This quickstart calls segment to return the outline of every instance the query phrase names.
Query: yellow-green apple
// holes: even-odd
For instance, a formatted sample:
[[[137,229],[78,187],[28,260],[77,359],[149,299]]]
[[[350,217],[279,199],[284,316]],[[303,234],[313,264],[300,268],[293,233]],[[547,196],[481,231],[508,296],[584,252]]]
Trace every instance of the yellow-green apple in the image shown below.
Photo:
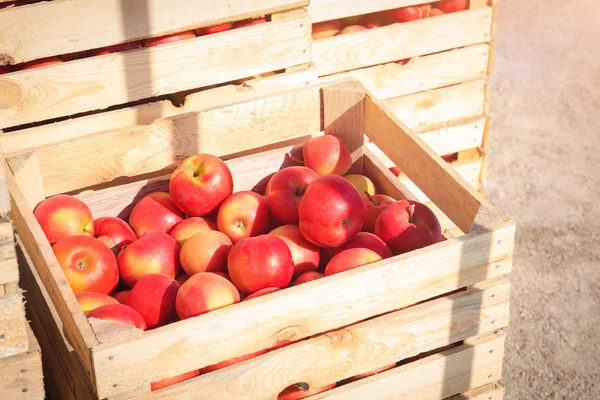
[[[422,18],[426,18],[430,16],[431,10],[432,9],[431,4],[425,4],[420,6],[422,13]]]
[[[332,20],[328,21],[325,21],[312,24],[312,39],[315,40],[323,39],[337,35],[342,29],[342,22],[339,20]]]
[[[116,299],[120,304],[126,304],[126,300],[130,292],[130,290],[121,290],[123,291],[119,291],[112,294],[112,297]]]
[[[375,195],[376,192],[374,183],[367,177],[363,175],[357,174],[350,174],[343,177],[353,184],[362,196],[367,197],[367,195]]]
[[[59,64],[64,63],[59,57],[53,56],[55,57],[49,57],[31,61],[21,64],[14,66],[15,71],[35,69],[35,68],[39,68],[47,66]]]
[[[169,277],[157,274],[151,274],[143,277],[134,285],[127,297],[126,304],[138,312],[143,317],[148,329],[152,329],[158,327],[168,324],[177,320],[178,318],[175,306],[177,293],[180,287],[180,283]]]
[[[367,28],[361,25],[349,25],[351,26],[347,26],[340,31],[339,35],[343,35],[353,33],[367,30]]]
[[[233,25],[233,29],[236,29],[255,25],[262,24],[267,22],[267,18],[259,18],[255,19],[247,20],[235,22]]]
[[[333,257],[325,269],[325,276],[328,276],[346,271],[381,260],[383,260],[381,256],[375,252],[366,248],[352,248],[340,252]]]
[[[158,274],[174,278],[180,273],[179,254],[179,249],[177,244],[173,238],[164,232],[156,231],[150,231],[127,247],[120,252],[118,256],[118,262],[121,279],[131,288],[144,276],[151,274]]]
[[[363,197],[363,199],[365,210],[365,220],[362,229],[365,232],[374,232],[375,223],[378,217],[385,208],[391,204],[395,202],[395,200],[389,196],[381,194],[377,194],[372,196]]]
[[[408,252],[440,242],[442,238],[441,228],[438,220],[434,213],[425,205],[415,201],[401,200],[388,206],[378,217],[375,226],[375,234],[381,238],[390,248],[395,255]]]
[[[332,135],[325,135],[313,138],[306,142],[303,147],[303,158],[306,167],[310,168],[320,175],[333,174],[340,175],[344,175],[352,165],[351,155],[344,142],[340,139]]]
[[[154,47],[159,45],[171,43],[183,40],[191,39],[196,37],[195,31],[188,31],[166,35],[160,37],[150,38],[144,40],[144,47]]]
[[[433,3],[433,7],[437,8],[445,13],[451,13],[461,11],[468,9],[469,5],[469,0],[444,0]]]
[[[344,245],[340,247],[338,253],[348,249],[357,248],[365,248],[371,250],[375,252],[383,259],[392,257],[392,252],[390,249],[382,239],[372,233],[364,232],[360,232],[350,241]]]
[[[103,305],[110,304],[119,304],[119,301],[113,297],[105,294],[93,292],[84,292],[76,295],[76,298],[81,308],[85,315],[89,314],[93,310]]]
[[[320,279],[324,277],[324,274],[321,273],[316,271],[309,271],[304,273],[297,277],[295,281],[293,282],[292,286],[296,286],[305,283],[315,280]]]
[[[336,387],[336,382],[325,386],[313,389],[311,388],[305,389],[297,385],[292,385],[283,390],[278,396],[276,400],[297,400],[304,399],[315,394],[322,393],[335,387]]]
[[[386,25],[386,17],[385,12],[381,12],[373,13],[364,15],[361,19],[359,23],[360,25],[364,26],[368,29],[372,29]]]
[[[441,16],[441,15],[445,15],[445,12],[437,8],[433,8],[430,12],[430,17]]]
[[[183,269],[189,277],[201,272],[227,272],[227,258],[233,244],[229,237],[223,233],[218,231],[207,231],[198,233],[188,240],[181,249],[180,254],[180,261]]]
[[[198,233],[207,231],[216,230],[216,226],[215,223],[208,219],[201,217],[194,217],[183,220],[175,226],[171,232],[171,236],[175,239],[181,249],[187,240],[193,236]]]
[[[284,288],[288,286],[294,273],[294,267],[291,253],[289,248],[283,240],[273,235],[263,235],[255,237],[242,239],[233,246],[228,257],[228,271],[231,280],[241,293],[250,294],[266,288],[273,287]]]
[[[265,288],[251,294],[247,296],[243,299],[243,301],[252,300],[250,299],[256,298],[272,293],[276,292],[281,290],[281,288],[275,287],[268,287],[270,288]]]
[[[204,216],[215,212],[221,204],[233,192],[233,180],[231,172],[227,165],[219,158],[209,154],[198,154],[186,158],[173,173],[170,180],[169,189],[173,201],[179,209],[190,216]]]
[[[72,196],[66,195],[56,195],[40,202],[35,209],[34,215],[41,227],[51,245],[68,236],[81,235],[94,236],[94,224],[91,211],[82,201]]]
[[[387,12],[387,19],[389,23],[394,23],[399,22],[401,23],[421,19],[423,15],[422,10],[420,6],[410,6],[389,10]]]
[[[131,212],[129,219],[129,223],[139,238],[146,233],[152,230],[170,233],[177,224],[184,220],[184,214],[179,210],[173,201],[170,194],[165,192],[156,192],[148,195],[141,199],[135,206]]]
[[[95,292],[105,294],[111,293],[117,285],[119,278],[117,263],[114,255],[110,249],[102,242],[90,236],[83,235],[65,237],[55,243],[52,248],[69,284],[73,290],[75,294],[86,292]]]
[[[150,387],[152,392],[166,387],[171,386],[184,381],[195,377],[200,374],[199,370],[195,370],[173,377],[164,379],[160,381],[151,383]]]
[[[227,22],[229,23],[225,23],[217,25],[206,27],[200,28],[195,31],[198,36],[202,36],[216,33],[226,31],[232,28],[233,24],[232,22]]]
[[[176,301],[176,308],[178,316],[182,320],[189,318],[222,308],[240,302],[240,294],[234,285],[229,281],[221,276],[211,273],[199,273],[190,277],[180,288],[177,294]]]
[[[277,228],[271,231],[269,234],[281,238],[289,248],[291,253],[294,265],[294,271],[293,278],[295,278],[307,271],[315,271],[318,269],[320,257],[320,251],[319,247],[310,242],[303,237],[298,226],[296,225],[288,224]]]
[[[142,48],[142,43],[138,41],[133,42],[123,43],[106,47],[90,50],[86,54],[91,57],[93,56],[97,56],[132,50],[138,49]]]
[[[117,255],[123,247],[130,244],[137,239],[136,234],[126,222],[119,218],[111,217],[104,217],[94,220],[94,236],[102,241]]]
[[[341,176],[335,175],[326,175],[318,178],[309,185],[299,207],[299,227],[302,234],[307,240],[321,247],[339,247],[353,238],[361,229],[364,223],[365,209],[361,195],[353,185]]]
[[[130,307],[122,304],[110,304],[108,305],[104,305],[97,308],[90,312],[87,316],[88,318],[96,318],[134,327],[146,331],[146,325],[142,316]]]
[[[263,354],[267,352],[267,348],[253,353],[228,360],[212,365],[202,368],[199,371],[200,374],[204,374],[218,370],[247,360]]]
[[[273,216],[276,221],[282,224],[298,224],[298,207],[308,185],[319,176],[316,172],[307,167],[301,166],[292,166],[281,170],[274,174],[268,182],[265,194]]]
[[[269,206],[265,198],[251,191],[241,191],[233,194],[226,199],[219,209],[217,217],[217,227],[219,231],[225,233],[234,244],[244,238],[253,237],[266,233],[270,223],[271,218]]]

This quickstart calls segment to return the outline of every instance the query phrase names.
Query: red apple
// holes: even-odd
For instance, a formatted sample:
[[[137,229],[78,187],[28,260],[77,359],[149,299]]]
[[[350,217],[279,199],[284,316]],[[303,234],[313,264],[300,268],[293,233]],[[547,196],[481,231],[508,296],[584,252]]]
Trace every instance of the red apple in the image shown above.
[[[325,21],[312,24],[312,39],[317,40],[337,35],[342,29],[342,24],[340,20],[332,20],[330,21]]]
[[[259,18],[255,19],[247,20],[235,22],[233,25],[233,29],[236,29],[265,23],[267,22],[266,18]]]
[[[357,248],[365,248],[373,251],[379,255],[383,259],[392,257],[392,252],[385,242],[377,236],[372,233],[364,232],[360,232],[350,241],[341,247],[339,249],[338,253],[348,249]]]
[[[445,13],[451,13],[465,10],[469,8],[469,0],[444,0],[433,3],[433,7],[437,8]]]
[[[339,35],[343,35],[353,33],[367,30],[367,28],[361,25],[351,25],[344,28],[340,31]]]
[[[403,59],[396,62],[398,63],[396,64],[405,65],[411,61],[413,59],[411,58],[406,58],[408,59]],[[395,174],[397,173],[397,175],[395,176],[399,176],[400,172],[400,170],[396,167],[391,167],[390,170],[391,171]]]
[[[426,4],[420,6],[422,13],[422,18],[426,18],[430,16],[431,10],[432,9],[431,4]]]
[[[394,203],[396,201],[389,196],[381,194],[377,194],[372,196],[368,194],[368,197],[363,197],[363,199],[365,210],[365,220],[362,229],[365,232],[374,232],[374,228],[377,218],[382,211],[390,204]]]
[[[64,61],[66,62],[71,61],[78,59],[84,58],[86,56],[87,52],[85,49],[84,51],[80,51],[61,55],[60,58]]]
[[[131,288],[144,276],[151,274],[158,274],[174,278],[180,273],[179,256],[179,249],[174,239],[164,232],[154,231],[150,231],[127,247],[120,252],[118,256],[119,269],[122,280]]]
[[[227,165],[219,158],[209,154],[198,154],[186,158],[173,173],[170,180],[169,189],[173,201],[178,208],[190,216],[204,216],[215,212],[221,204],[233,191],[233,178]]]
[[[151,386],[151,391],[155,391],[187,380],[195,377],[200,374],[199,370],[195,370],[170,378],[166,378],[160,381],[151,383],[150,388]]]
[[[233,194],[226,199],[221,206],[218,212],[217,219],[217,227],[219,231],[225,233],[234,244],[244,238],[257,236],[266,233],[271,219],[269,206],[266,200],[262,196],[250,191],[241,191]]]
[[[298,209],[300,201],[305,192],[308,185],[319,176],[316,172],[309,168],[301,166],[292,166],[281,170],[274,174],[267,184],[266,197],[273,216],[280,224],[298,224]]]
[[[73,290],[75,294],[86,292],[95,292],[109,295],[113,291],[117,284],[119,279],[117,262],[113,253],[107,246],[97,239],[86,235],[79,235],[64,238],[55,243],[52,248],[69,284]]]
[[[179,318],[183,320],[234,304],[240,302],[240,294],[234,285],[229,281],[221,276],[210,273],[198,273],[191,277],[182,285],[177,294],[176,301],[176,308]]]
[[[242,239],[234,245],[229,254],[228,261],[228,269],[231,280],[236,287],[244,294],[250,294],[266,288],[273,287],[284,288],[288,286],[294,273],[294,267],[291,252],[283,240],[273,235],[261,235],[261,236]]]
[[[151,274],[143,277],[134,285],[127,297],[126,304],[138,312],[143,317],[148,329],[151,329],[171,323],[178,319],[175,306],[176,298],[180,285],[176,280],[162,275],[155,274]]]
[[[324,274],[314,271],[309,271],[302,274],[293,282],[292,286],[296,286],[302,284],[315,280],[320,279],[324,277]]]
[[[389,23],[394,23],[398,22],[402,23],[420,19],[423,17],[422,10],[420,6],[411,6],[409,7],[404,7],[391,10],[388,10],[386,15]]]
[[[87,315],[93,310],[103,305],[110,304],[119,304],[119,301],[112,297],[108,295],[94,292],[84,292],[76,295],[77,300],[79,304],[85,315]]]
[[[266,353],[267,349],[263,349],[253,353],[228,360],[212,365],[199,369],[200,374],[205,374],[211,372],[233,365],[247,360]]]
[[[126,222],[119,218],[111,217],[104,217],[94,220],[94,236],[102,241],[117,255],[123,247],[128,245],[137,240],[136,234]]]
[[[115,293],[113,293],[112,297],[116,299],[120,304],[126,304],[126,300],[130,292],[130,290],[123,290]]]
[[[430,17],[432,17],[444,15],[446,14],[441,10],[437,8],[433,8],[430,13]]]
[[[442,238],[441,228],[438,220],[434,213],[426,206],[416,201],[401,200],[388,206],[379,216],[375,225],[375,234],[381,238],[391,249],[396,255],[408,252],[440,242]]]
[[[353,248],[339,252],[334,256],[325,269],[325,276],[328,276],[339,273],[365,265],[371,263],[382,260],[382,257],[374,251],[364,248]]]
[[[139,238],[140,237],[152,230],[170,233],[177,224],[184,220],[184,216],[173,202],[169,193],[163,192],[155,192],[144,197],[136,204],[131,213],[129,219],[129,223]]]
[[[166,35],[160,37],[150,38],[143,41],[145,47],[153,47],[161,45],[175,42],[183,40],[191,39],[196,37],[195,31],[187,31],[183,32]]]
[[[368,14],[363,16],[359,23],[360,25],[364,26],[368,29],[372,29],[386,25],[386,17],[385,12],[379,12],[375,13]]]
[[[271,287],[263,289],[262,289],[247,296],[242,300],[245,301],[255,298],[256,298],[272,293],[276,292],[281,290],[281,288],[275,287]]]
[[[351,155],[344,142],[340,139],[332,135],[325,135],[312,138],[303,145],[303,157],[305,166],[312,169],[319,175],[333,174],[338,175],[345,175],[352,165],[352,160]]]
[[[202,36],[221,32],[226,31],[232,28],[233,24],[232,22],[227,22],[229,23],[225,23],[213,26],[196,29],[196,31],[195,31],[198,36]]]
[[[34,215],[41,227],[51,245],[64,238],[69,236],[80,235],[94,236],[94,224],[91,211],[82,201],[74,197],[67,195],[56,195],[45,200],[38,204],[34,211]]]
[[[138,312],[127,306],[122,304],[110,304],[101,306],[90,312],[87,316],[88,318],[97,318],[135,327],[139,329],[146,330],[146,325],[143,318]]]
[[[360,24],[360,21],[363,17],[363,15],[356,15],[358,16],[354,16],[346,17],[341,19],[342,25],[343,26],[345,27],[355,25]]]
[[[401,171],[397,166],[394,166],[389,168],[390,172],[391,172],[397,177],[399,177],[402,172]]]
[[[181,285],[182,285],[191,277],[183,272],[182,274],[178,275],[175,280]]]
[[[48,57],[44,58],[27,62],[22,64],[17,65],[14,67],[15,71],[34,69],[52,65],[64,63],[59,57]]]
[[[185,242],[193,236],[198,233],[207,231],[216,230],[216,225],[211,221],[205,218],[199,217],[193,217],[182,221],[175,226],[171,232],[171,236],[175,239],[181,249]]]
[[[86,53],[89,57],[110,54],[118,52],[121,52],[138,49],[142,48],[141,42],[135,41],[136,42],[131,42],[114,45],[97,49],[90,50]]]
[[[180,260],[183,270],[190,276],[202,272],[227,272],[227,257],[233,245],[228,236],[221,232],[217,231],[208,231],[206,232],[201,232],[195,235],[186,242],[181,249],[180,256]]]
[[[303,237],[298,226],[289,224],[276,228],[268,234],[281,238],[286,244],[291,252],[294,265],[294,273],[293,278],[295,278],[307,271],[315,271],[318,269],[320,256],[320,251],[319,247],[311,243]]]
[[[336,387],[336,383],[335,383],[318,388],[305,390],[296,385],[292,385],[288,387],[284,390],[278,395],[277,400],[297,400],[304,399],[308,397],[316,394],[321,393]]]
[[[349,181],[338,175],[326,175],[318,178],[309,185],[299,207],[299,226],[303,236],[312,243],[322,247],[339,247],[353,238],[361,229],[364,222],[365,210],[361,194]]]

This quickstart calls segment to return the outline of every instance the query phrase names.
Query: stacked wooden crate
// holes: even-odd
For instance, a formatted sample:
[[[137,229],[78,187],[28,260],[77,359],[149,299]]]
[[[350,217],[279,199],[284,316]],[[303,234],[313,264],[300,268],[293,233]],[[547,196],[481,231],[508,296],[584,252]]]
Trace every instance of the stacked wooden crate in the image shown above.
[[[12,224],[9,219],[10,202],[3,163],[0,167],[0,399],[44,399],[44,390],[40,350],[36,339],[29,326],[26,318],[22,291],[19,287],[19,273]]]

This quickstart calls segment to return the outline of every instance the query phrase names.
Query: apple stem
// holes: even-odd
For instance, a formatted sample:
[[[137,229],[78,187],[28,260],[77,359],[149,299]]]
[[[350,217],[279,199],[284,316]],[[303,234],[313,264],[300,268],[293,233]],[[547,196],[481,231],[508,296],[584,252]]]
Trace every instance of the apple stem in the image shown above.
[[[413,218],[415,210],[415,205],[413,204],[412,203],[409,207],[409,222],[413,223]]]
[[[300,189],[297,193],[297,195],[303,195],[305,193],[307,186],[307,184],[303,184]]]
[[[364,192],[367,197],[369,200],[369,201],[373,203],[373,205],[378,205],[371,194],[367,191]]]

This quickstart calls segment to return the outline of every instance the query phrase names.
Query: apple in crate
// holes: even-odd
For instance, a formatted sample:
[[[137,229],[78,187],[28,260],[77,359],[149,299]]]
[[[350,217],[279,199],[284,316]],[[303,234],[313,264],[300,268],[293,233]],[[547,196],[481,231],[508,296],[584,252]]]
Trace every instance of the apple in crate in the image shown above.
[[[187,31],[183,32],[166,35],[160,37],[145,39],[143,43],[145,47],[153,47],[165,44],[176,42],[183,40],[191,39],[196,37],[195,31]]]
[[[409,7],[404,7],[391,10],[387,10],[387,19],[389,23],[394,23],[399,22],[401,23],[421,19],[423,16],[422,10],[420,6],[411,6]]]
[[[136,41],[134,42],[123,43],[119,44],[110,46],[97,49],[90,50],[86,53],[90,57],[103,55],[132,50],[143,48],[141,42]]]
[[[80,51],[61,55],[60,58],[65,62],[83,58],[87,55],[87,50],[83,50],[85,51]]]
[[[6,65],[4,66],[0,66],[0,75],[5,74],[12,72],[13,69],[11,65]]]
[[[357,174],[350,174],[343,177],[354,185],[359,192],[364,198],[370,195],[375,195],[375,191],[376,192],[374,183],[367,177],[363,175]]]
[[[127,247],[120,252],[118,256],[118,262],[121,279],[131,288],[144,276],[151,274],[160,274],[174,279],[180,273],[179,254],[179,249],[177,244],[173,238],[164,232],[156,231],[150,231]]]
[[[451,13],[461,11],[468,9],[469,5],[469,0],[444,0],[433,3],[433,7],[438,9],[446,13]]]
[[[111,304],[101,306],[92,311],[87,315],[88,319],[95,318],[114,322],[138,328],[139,329],[146,330],[146,325],[142,316],[130,307],[122,304]]]
[[[372,29],[386,25],[386,19],[385,12],[379,12],[377,13],[373,13],[364,15],[358,23],[368,29]]]
[[[277,228],[271,231],[269,234],[281,238],[286,244],[291,252],[294,265],[294,272],[293,277],[295,278],[307,271],[315,271],[318,269],[320,257],[320,251],[319,247],[311,243],[303,237],[298,226],[296,225],[288,224]]]
[[[377,236],[371,233],[365,232],[360,232],[350,241],[344,245],[340,247],[338,253],[348,249],[357,248],[362,248],[371,250],[378,254],[382,259],[384,259],[392,257],[392,252],[383,240]]]
[[[148,232],[152,230],[168,233],[171,233],[174,227],[184,219],[184,215],[176,206],[172,200],[170,194],[165,192],[155,192],[144,197],[136,204],[131,213],[129,219],[129,223],[139,238]]]
[[[432,17],[444,15],[446,14],[441,10],[437,8],[433,8],[430,13],[430,17]]]
[[[175,239],[181,249],[186,241],[196,234],[201,232],[205,232],[213,230],[216,230],[216,225],[211,221],[205,218],[199,217],[194,217],[183,220],[175,226],[171,232],[171,236]]]
[[[105,294],[111,293],[117,285],[119,278],[117,262],[113,253],[106,245],[99,240],[87,235],[78,235],[64,238],[55,243],[52,248],[69,284],[73,290],[75,294],[86,292],[95,292]]]
[[[72,196],[66,195],[56,195],[45,200],[39,203],[35,209],[34,215],[41,227],[51,245],[68,236],[81,235],[94,235],[94,223],[90,209],[80,200]]]
[[[299,204],[306,190],[307,186],[319,176],[316,172],[307,167],[299,166],[295,166],[281,169],[271,177],[267,186],[265,194],[273,216],[278,223],[285,224],[299,224],[298,213]]]
[[[306,142],[303,147],[303,158],[306,167],[310,168],[320,175],[333,174],[340,175],[344,175],[352,165],[352,160],[351,155],[344,142],[340,139],[332,135],[326,135],[313,138]]]
[[[233,25],[233,29],[235,29],[252,26],[265,23],[267,22],[267,18],[259,18],[255,19],[247,20],[235,22]]]
[[[233,365],[250,359],[263,354],[267,352],[267,348],[253,353],[228,360],[212,365],[202,368],[199,371],[200,374],[205,374],[211,372]]]
[[[431,4],[426,4],[420,6],[422,14],[422,18],[426,18],[430,16],[431,11],[432,7]]]
[[[176,302],[176,308],[178,316],[182,320],[196,316],[240,302],[240,295],[237,289],[230,281],[219,275],[211,273],[199,273],[192,276],[182,285],[177,293]]]
[[[126,300],[130,292],[130,290],[121,290],[123,291],[116,292],[112,294],[112,297],[116,299],[120,304],[126,304]]]
[[[297,385],[293,385],[288,387],[284,390],[278,395],[277,400],[297,400],[304,399],[310,396],[327,391],[336,387],[336,382],[319,388],[313,389],[308,388],[307,390]]]
[[[288,286],[294,273],[294,266],[291,252],[283,240],[273,235],[263,235],[255,237],[245,238],[236,243],[231,250],[228,257],[228,270],[232,283],[244,294],[250,294],[266,288],[273,287],[284,288]]]
[[[324,274],[321,273],[316,271],[309,271],[302,274],[293,282],[292,286],[296,286],[305,283],[310,282],[314,280],[320,279],[324,277]]]
[[[344,35],[357,32],[363,31],[367,30],[367,28],[361,25],[349,25],[351,26],[347,26],[340,31],[339,35]]]
[[[389,196],[382,194],[376,194],[376,195],[365,197],[363,199],[365,210],[365,221],[362,230],[365,232],[374,232],[375,223],[378,217],[384,209],[391,204],[395,202],[395,200]]]
[[[442,234],[440,225],[438,220],[434,213],[425,205],[415,201],[401,200],[388,206],[378,217],[375,226],[375,234],[381,238],[390,248],[396,255],[405,253],[437,243],[442,240]]]
[[[270,287],[268,288],[262,289],[247,296],[243,299],[243,301],[247,301],[256,298],[272,293],[282,290],[281,288],[275,287]]]
[[[195,235],[186,242],[181,249],[180,256],[181,265],[186,274],[190,276],[202,272],[227,272],[227,258],[233,244],[229,237],[223,233],[218,231],[207,231],[201,232]]]
[[[151,274],[143,277],[136,283],[127,297],[126,304],[138,312],[143,317],[148,329],[151,329],[168,324],[177,320],[178,318],[175,305],[177,293],[180,287],[180,283],[171,278],[161,275],[155,274]]]
[[[195,377],[200,374],[199,370],[195,370],[170,378],[166,378],[160,381],[151,383],[150,388],[151,386],[151,391],[155,391],[187,380]]]
[[[94,292],[84,292],[76,295],[76,298],[81,308],[85,315],[87,315],[93,310],[103,305],[112,304],[119,304],[119,301],[113,297],[108,295]]]
[[[189,216],[204,216],[215,212],[226,198],[233,193],[233,180],[231,172],[226,163],[219,158],[209,154],[198,154],[186,158],[172,174],[169,185],[169,191],[173,201],[177,207]]]
[[[117,255],[123,247],[128,245],[137,240],[136,234],[126,222],[119,218],[111,217],[104,217],[94,220],[94,231],[95,237],[104,242]]]
[[[340,175],[326,175],[318,178],[309,185],[299,207],[299,227],[303,236],[312,243],[322,247],[339,247],[355,237],[364,224],[365,210],[362,197],[356,188]]]
[[[341,20],[335,20],[325,21],[312,24],[312,39],[317,40],[337,35],[342,29],[342,24]]]
[[[230,23],[225,23],[208,27],[200,28],[195,31],[198,36],[202,36],[217,33],[226,31],[232,28],[233,24],[232,22],[228,22]]]
[[[224,201],[219,209],[217,217],[217,227],[219,231],[225,233],[234,244],[244,238],[253,237],[266,233],[271,220],[271,215],[268,203],[264,198],[256,193],[249,191],[243,191],[232,194]]]
[[[15,71],[27,70],[49,66],[64,63],[60,58],[55,56],[56,57],[49,57],[31,61],[15,66]]]
[[[325,276],[328,276],[356,268],[367,264],[382,260],[382,257],[374,251],[364,248],[352,248],[340,252],[333,257],[325,269]]]

